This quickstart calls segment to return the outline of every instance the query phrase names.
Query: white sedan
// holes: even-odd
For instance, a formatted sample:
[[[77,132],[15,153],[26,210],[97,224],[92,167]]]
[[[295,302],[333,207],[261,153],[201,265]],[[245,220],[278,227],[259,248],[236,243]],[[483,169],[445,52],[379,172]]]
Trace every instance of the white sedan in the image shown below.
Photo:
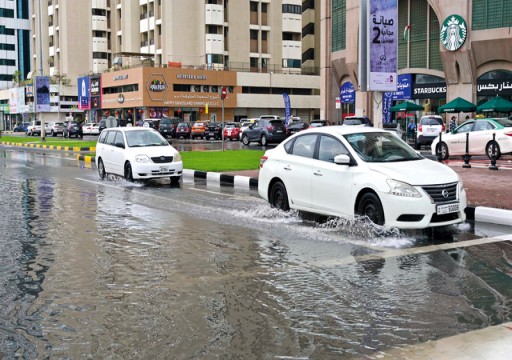
[[[369,127],[330,126],[311,129],[293,135],[273,149],[267,150],[261,159],[258,186],[259,195],[276,208],[283,210],[293,209],[328,216],[366,216],[373,223],[405,229],[420,229],[464,222],[467,200],[462,181],[457,173],[446,165],[424,158],[403,141],[389,132]]]
[[[93,123],[85,123],[82,128],[84,136],[85,135],[97,135],[100,133],[99,128],[99,124]]]
[[[108,173],[119,175],[130,181],[169,177],[173,185],[179,184],[183,170],[183,165],[180,153],[157,131],[151,128],[137,127],[116,127],[103,130],[98,139],[96,147],[96,162],[100,179],[104,179]]]
[[[485,118],[483,119],[468,120],[449,133],[442,133],[440,142],[439,135],[433,142],[431,148],[432,155],[436,155],[439,151],[443,160],[447,159],[451,156],[462,156],[466,154],[466,140],[469,133],[469,138],[468,151],[469,155],[486,155],[492,159],[493,146],[497,160],[503,154],[512,153],[512,120],[501,118]],[[496,135],[493,142],[493,134]]]

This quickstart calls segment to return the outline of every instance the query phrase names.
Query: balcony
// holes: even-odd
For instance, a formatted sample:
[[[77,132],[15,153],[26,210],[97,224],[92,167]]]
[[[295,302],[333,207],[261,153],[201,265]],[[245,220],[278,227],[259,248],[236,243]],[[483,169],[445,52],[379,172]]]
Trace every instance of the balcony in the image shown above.
[[[206,4],[205,7],[205,25],[217,25],[219,26],[223,25],[224,21],[224,9],[222,5],[212,4]]]
[[[205,50],[206,54],[223,54],[224,50],[224,38],[222,34],[206,34],[205,39],[206,44],[205,45]]]

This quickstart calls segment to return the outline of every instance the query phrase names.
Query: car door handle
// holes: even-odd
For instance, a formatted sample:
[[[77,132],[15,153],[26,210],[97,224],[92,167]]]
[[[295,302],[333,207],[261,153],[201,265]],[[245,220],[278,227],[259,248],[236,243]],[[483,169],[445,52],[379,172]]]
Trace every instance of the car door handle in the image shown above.
[[[292,167],[290,165],[286,165],[285,167],[284,165],[284,170],[288,170],[288,171],[292,170]]]
[[[316,176],[323,176],[323,173],[319,170],[315,171],[312,173]]]

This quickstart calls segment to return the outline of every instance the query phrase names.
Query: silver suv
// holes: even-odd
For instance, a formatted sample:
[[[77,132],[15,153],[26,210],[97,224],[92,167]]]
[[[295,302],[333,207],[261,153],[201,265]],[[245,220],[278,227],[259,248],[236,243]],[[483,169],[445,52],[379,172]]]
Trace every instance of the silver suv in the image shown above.
[[[440,133],[445,131],[445,126],[442,117],[438,115],[427,115],[422,117],[418,123],[417,128],[415,146],[417,150],[421,149],[421,145],[428,145],[432,144],[433,140],[438,137]]]

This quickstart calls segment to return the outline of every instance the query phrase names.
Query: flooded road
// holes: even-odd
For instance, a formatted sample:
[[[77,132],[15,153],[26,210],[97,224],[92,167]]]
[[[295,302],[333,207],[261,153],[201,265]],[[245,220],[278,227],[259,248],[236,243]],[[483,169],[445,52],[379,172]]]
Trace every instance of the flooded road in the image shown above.
[[[0,150],[0,304],[0,358],[13,359],[69,358],[152,359],[254,359],[305,358],[309,359],[378,358],[395,347],[416,344],[512,321],[512,244],[509,238],[480,241],[483,237],[508,235],[510,229],[484,228],[466,224],[435,232],[433,238],[423,233],[408,233],[342,220],[316,222],[299,216],[274,211],[253,192],[208,186],[186,179],[179,188],[162,181],[147,185],[127,183],[123,180],[99,181],[96,173],[58,156]]]

